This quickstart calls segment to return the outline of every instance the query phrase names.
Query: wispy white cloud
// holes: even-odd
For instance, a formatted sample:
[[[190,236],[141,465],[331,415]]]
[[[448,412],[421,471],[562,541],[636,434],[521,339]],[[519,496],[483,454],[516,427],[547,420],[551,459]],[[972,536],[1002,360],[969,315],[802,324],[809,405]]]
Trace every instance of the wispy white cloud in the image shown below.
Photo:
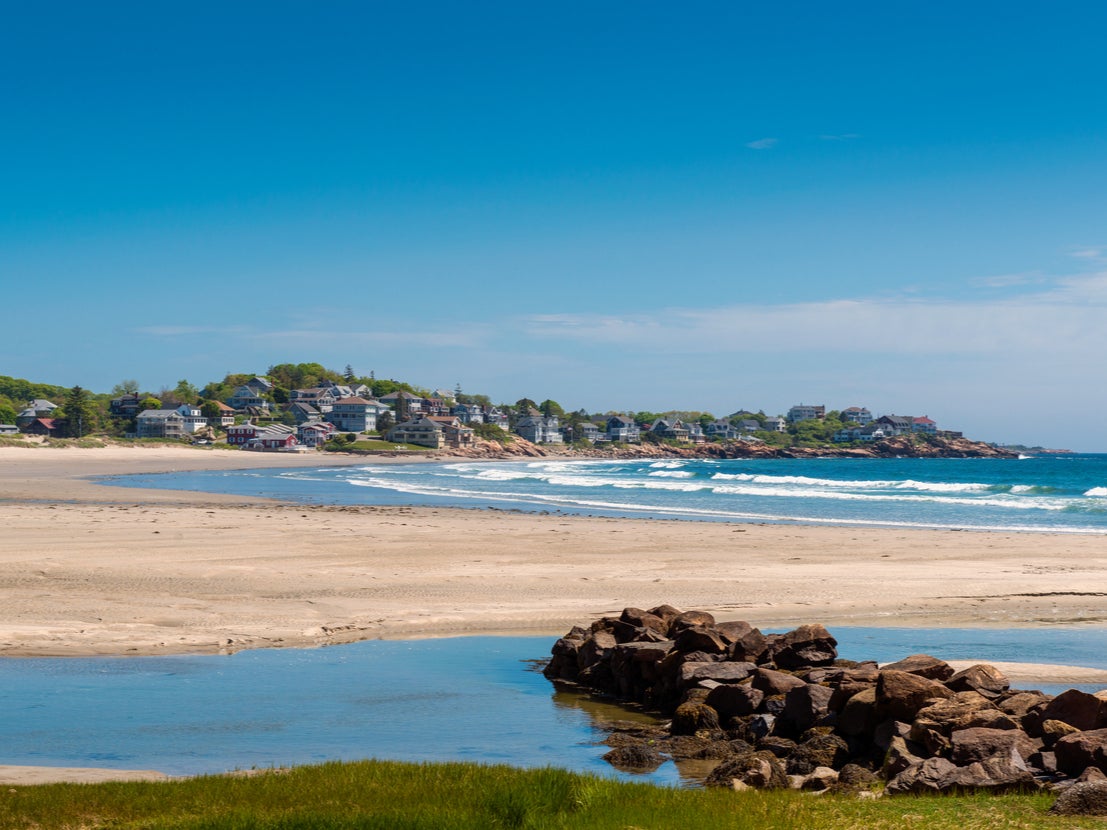
[[[1062,280],[1048,290],[1000,301],[888,299],[847,299],[783,305],[742,304],[715,308],[674,308],[655,313],[626,316],[591,314],[534,316],[524,320],[524,328],[533,336],[620,347],[644,354],[662,351],[704,355],[810,353],[823,359],[830,353],[931,356],[936,355],[1047,359],[1074,358],[1107,352],[1107,328],[1102,323],[1107,313],[1107,277],[1107,273]]]
[[[1049,282],[1053,279],[1039,272],[1023,272],[1019,273],[992,275],[974,278],[970,280],[970,284],[991,288],[1006,288],[1031,285],[1039,285]]]
[[[241,332],[241,329],[222,329],[210,326],[176,325],[167,324],[136,327],[132,331],[138,334],[161,337],[177,337],[207,334]]]
[[[1090,246],[1068,252],[1071,257],[1082,260],[1100,262],[1104,260],[1107,253],[1104,248],[1097,246]]]
[[[748,142],[744,145],[748,148],[756,150],[764,150],[771,149],[779,143],[779,139],[772,137],[763,138]]]

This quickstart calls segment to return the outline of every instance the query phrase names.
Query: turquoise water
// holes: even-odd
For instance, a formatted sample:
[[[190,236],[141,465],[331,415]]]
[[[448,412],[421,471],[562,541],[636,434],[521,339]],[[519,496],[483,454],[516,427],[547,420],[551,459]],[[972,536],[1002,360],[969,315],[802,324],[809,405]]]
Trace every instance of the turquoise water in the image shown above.
[[[443,505],[718,521],[754,521],[1107,534],[1107,455],[1062,455],[1015,459],[812,459],[710,460],[544,460],[415,464],[375,464],[338,468],[204,472],[118,477],[105,482],[121,486],[181,489],[273,497],[306,503]]]
[[[604,725],[612,719],[642,716],[555,689],[536,669],[533,660],[546,658],[555,637],[474,637],[417,641],[372,641],[312,650],[258,650],[223,656],[8,659],[0,662],[0,763],[156,769],[173,774],[196,774],[248,768],[370,758],[416,761],[463,760],[528,767],[550,765],[626,778],[602,761]],[[948,659],[1044,661],[1107,668],[1107,631],[1099,629],[1013,630],[938,629],[934,630],[835,628],[842,657],[890,662],[911,653],[926,652]],[[672,784],[687,780],[672,762],[639,779]]]

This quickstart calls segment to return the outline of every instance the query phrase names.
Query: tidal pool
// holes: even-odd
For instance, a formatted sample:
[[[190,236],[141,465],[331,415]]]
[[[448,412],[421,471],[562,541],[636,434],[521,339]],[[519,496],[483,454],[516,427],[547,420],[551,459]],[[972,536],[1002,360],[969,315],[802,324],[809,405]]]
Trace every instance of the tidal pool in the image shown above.
[[[606,722],[648,717],[614,705],[557,689],[536,670],[555,637],[466,637],[410,641],[373,641],[316,649],[256,650],[229,655],[110,658],[8,658],[0,662],[0,763],[154,769],[178,775],[368,758],[414,761],[472,761],[529,767],[550,765],[600,774],[670,784],[695,783],[698,771],[667,763],[652,774],[633,776],[616,771],[603,761]],[[888,662],[919,651],[947,659],[1022,660],[1107,668],[1107,631],[1100,629],[1003,630],[833,628],[842,657]]]

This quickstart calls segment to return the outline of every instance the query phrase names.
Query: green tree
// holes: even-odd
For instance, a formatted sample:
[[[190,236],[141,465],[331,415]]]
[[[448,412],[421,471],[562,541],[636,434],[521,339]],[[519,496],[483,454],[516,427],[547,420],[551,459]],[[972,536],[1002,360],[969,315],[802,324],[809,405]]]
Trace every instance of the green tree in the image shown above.
[[[344,379],[347,384],[351,384],[356,380],[356,375],[351,365],[347,364],[345,368],[344,375]]]
[[[379,434],[383,436],[395,425],[395,421],[394,417],[390,411],[386,411],[377,416],[376,427]]]
[[[148,395],[139,402],[139,407],[140,411],[143,411],[151,409],[160,409],[162,405],[162,401],[152,395]]]
[[[137,380],[131,379],[124,379],[113,387],[111,391],[112,397],[120,397],[129,394],[137,394],[139,390],[139,385]]]
[[[208,400],[200,405],[200,410],[203,417],[208,419],[209,423],[213,423],[217,421],[221,418],[221,410],[217,402]]]
[[[180,379],[173,391],[174,396],[177,401],[191,405],[195,404],[199,397],[199,393],[196,387],[185,379]]]
[[[17,416],[17,413],[14,408],[5,404],[0,406],[0,423],[5,424],[14,424]]]
[[[66,395],[63,406],[66,420],[66,433],[68,437],[80,438],[94,431],[98,425],[98,413],[96,405],[88,391],[79,386],[73,386]]]
[[[564,410],[558,402],[548,399],[539,404],[538,409],[547,417],[555,417],[559,419],[564,418],[565,414]]]

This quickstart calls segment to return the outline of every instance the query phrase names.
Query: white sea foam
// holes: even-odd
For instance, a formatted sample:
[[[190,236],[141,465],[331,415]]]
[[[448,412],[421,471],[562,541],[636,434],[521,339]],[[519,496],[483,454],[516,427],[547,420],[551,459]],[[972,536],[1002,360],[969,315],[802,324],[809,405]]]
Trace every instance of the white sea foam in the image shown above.
[[[690,471],[672,470],[658,470],[647,474],[652,477],[673,478],[691,478],[695,476],[695,473]]]
[[[832,488],[872,490],[889,490],[894,489],[930,492],[986,492],[992,490],[992,485],[977,483],[942,482],[927,482],[912,480],[846,480],[815,478],[802,476],[778,476],[758,474],[734,474],[714,473],[712,479],[726,481],[740,481],[776,485],[799,485]]]
[[[1107,497],[1107,487],[1096,487],[1088,490],[1082,495],[1092,497]]]
[[[651,468],[658,469],[678,469],[686,465],[688,462],[681,460],[660,460],[647,465]]]

